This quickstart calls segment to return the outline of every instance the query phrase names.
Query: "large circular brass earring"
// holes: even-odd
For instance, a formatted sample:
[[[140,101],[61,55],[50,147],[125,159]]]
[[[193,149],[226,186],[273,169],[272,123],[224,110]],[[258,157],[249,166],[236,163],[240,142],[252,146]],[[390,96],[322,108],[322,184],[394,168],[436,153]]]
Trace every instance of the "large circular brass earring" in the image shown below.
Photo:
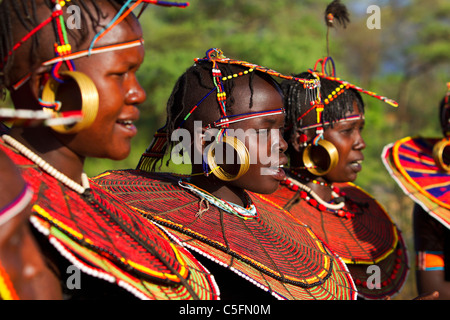
[[[433,148],[432,154],[436,164],[438,167],[440,169],[447,172],[450,172],[450,138],[445,138],[435,144]]]
[[[52,126],[52,129],[60,133],[69,134],[75,133],[87,128],[93,123],[97,115],[99,106],[99,97],[97,89],[93,81],[88,76],[83,73],[75,71],[64,71],[59,73],[64,78],[64,83],[58,82],[52,78],[48,80],[44,87],[42,94],[42,100],[46,102],[61,102],[61,111],[71,111],[79,109],[81,104],[82,119],[77,123],[70,125],[58,125]],[[74,93],[75,88],[74,85],[75,83],[79,94]]]
[[[304,150],[302,155],[305,168],[311,173],[317,176],[321,176],[325,175],[331,171],[337,164],[339,160],[339,156],[336,147],[330,142],[326,140],[320,139],[316,145],[309,144]]]
[[[223,181],[232,181],[237,179],[243,176],[248,170],[250,166],[250,158],[248,149],[242,141],[235,137],[223,136],[221,143],[217,143],[213,142],[208,146],[207,155],[207,163],[213,174],[218,178]],[[223,144],[226,144],[232,147],[237,154],[238,158],[239,169],[237,173],[235,174],[227,172],[221,165],[217,163],[216,158],[216,150],[221,144],[223,148]]]

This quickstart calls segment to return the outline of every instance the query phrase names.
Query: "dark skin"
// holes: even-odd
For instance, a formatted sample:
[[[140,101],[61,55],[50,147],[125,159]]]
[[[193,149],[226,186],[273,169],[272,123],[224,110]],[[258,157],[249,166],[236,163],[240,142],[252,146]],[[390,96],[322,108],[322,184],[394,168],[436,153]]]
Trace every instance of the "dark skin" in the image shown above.
[[[366,147],[364,139],[362,137],[362,132],[365,123],[364,119],[353,120],[335,123],[333,127],[326,128],[324,132],[324,139],[329,141],[334,144],[338,151],[339,157],[338,165],[326,175],[321,177],[316,176],[302,169],[302,175],[318,181],[327,183],[342,182],[353,182],[356,178],[358,173],[361,169],[361,162],[364,158],[362,151]],[[304,166],[302,159],[302,154],[303,150],[297,142],[299,134],[297,132],[291,144],[293,149],[291,155],[291,167],[300,167]],[[311,181],[306,184],[325,201],[330,201],[332,196],[330,187],[317,184]],[[355,101],[354,103],[354,111],[346,116],[362,115]],[[310,142],[315,136],[315,129],[309,129],[306,133]],[[305,117],[305,122],[312,121],[315,115]]]
[[[445,230],[445,227],[426,213],[423,210],[419,205],[415,205],[414,210],[414,235],[416,246],[416,251],[423,250],[422,248],[433,248],[437,245],[443,247],[445,246],[444,242],[445,242],[442,230]],[[416,271],[417,286],[419,293],[429,292],[436,289],[439,293],[439,300],[450,300],[450,282],[445,280],[445,271],[441,270],[437,270],[421,271]],[[448,137],[448,133],[450,133],[450,105],[445,106],[445,104],[440,116],[440,122],[443,135]],[[427,236],[427,234],[431,235],[431,238]],[[436,237],[442,237],[437,240]]]
[[[323,176],[316,176],[310,173],[305,170],[301,171],[302,175],[314,180],[327,183],[352,182],[356,180],[358,174],[362,169],[361,163],[364,159],[363,152],[366,146],[362,133],[365,123],[364,119],[360,118],[358,119],[339,122],[335,123],[333,127],[325,128],[324,135],[324,139],[332,142],[337,149],[339,156],[339,160],[335,168]],[[292,150],[290,155],[291,167],[303,167],[302,154],[303,150],[297,142],[299,134],[297,132],[291,144]],[[328,202],[332,199],[332,192],[331,188],[325,185],[321,185],[311,181],[305,184],[324,200]],[[439,296],[438,291],[434,288],[413,299],[414,300],[436,300]],[[358,107],[355,100],[353,103],[353,112],[347,114],[346,117],[357,115],[363,116]],[[305,125],[314,123],[316,115],[310,115],[305,118]],[[314,129],[309,129],[306,133],[308,137],[308,142],[314,138],[315,133]]]
[[[287,163],[287,158],[284,154],[288,145],[281,135],[284,124],[284,114],[274,116],[251,119],[229,125],[231,129],[241,129],[248,133],[253,130],[254,134],[248,135],[245,144],[247,148],[256,151],[250,155],[252,163],[248,172],[238,179],[230,182],[224,182],[213,176],[206,177],[202,175],[192,176],[192,183],[220,198],[245,207],[244,190],[265,194],[274,192],[278,186],[281,178],[276,174],[283,170],[278,170],[278,164],[283,165]],[[282,96],[278,88],[260,77],[255,77],[253,84],[253,107],[249,108],[250,97],[251,93],[248,85],[239,85],[240,81],[236,81],[236,86],[233,92],[234,99],[233,114],[239,114],[277,109],[283,106]],[[210,113],[206,115],[205,124],[211,119],[218,120],[220,116],[217,106],[217,102],[212,101],[214,109],[206,103],[198,114],[203,114],[203,110]],[[274,159],[272,163],[273,169],[272,174],[261,174],[261,169],[271,167],[271,163],[264,163],[258,155],[260,150],[264,150],[266,155],[270,155]],[[202,172],[202,164],[193,164],[193,172]],[[261,139],[262,135],[267,135],[268,139]],[[202,145],[203,151],[209,142]],[[270,132],[275,133],[271,137]]]
[[[54,167],[77,183],[81,183],[84,162],[86,157],[100,157],[118,160],[123,159],[130,153],[131,139],[137,132],[133,124],[123,125],[124,120],[136,121],[139,117],[137,105],[145,101],[146,95],[136,78],[136,73],[144,57],[144,47],[140,46],[81,58],[75,61],[76,70],[85,73],[93,80],[99,93],[99,111],[92,126],[78,133],[67,135],[57,133],[48,127],[34,128],[12,127],[9,134],[26,146]],[[29,207],[23,212],[0,227],[0,259],[11,279],[19,297],[25,299],[61,299],[61,289],[57,279],[44,261],[44,257],[31,234],[27,221],[31,211]],[[15,63],[12,69],[11,84],[18,80],[31,70],[32,74],[31,80],[17,91],[11,90],[11,97],[16,108],[28,108],[40,109],[38,102],[41,81],[48,71],[47,67],[29,64],[27,44],[16,52]],[[0,182],[0,193],[0,207],[6,206],[19,193],[24,183],[18,171],[5,155],[0,154],[0,174],[2,178]],[[143,33],[136,18],[130,15],[96,44],[97,47],[140,39]],[[49,45],[47,39],[54,39],[52,27],[48,26],[38,33],[43,44],[40,53],[40,63],[52,57],[53,44]],[[117,13],[117,9],[102,1],[96,1],[107,15],[104,25]],[[90,28],[88,40],[72,51],[87,49],[94,34]],[[49,11],[42,6],[39,11],[40,21],[49,16]],[[14,30],[19,39],[25,33],[18,25]]]

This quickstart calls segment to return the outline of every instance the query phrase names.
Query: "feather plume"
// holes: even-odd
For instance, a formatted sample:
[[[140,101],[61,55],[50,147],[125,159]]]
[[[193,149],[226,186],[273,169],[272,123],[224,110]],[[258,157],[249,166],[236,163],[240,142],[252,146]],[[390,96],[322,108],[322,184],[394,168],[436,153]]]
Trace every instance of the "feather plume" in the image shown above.
[[[349,13],[347,10],[346,6],[339,1],[341,0],[333,0],[327,7],[325,11],[325,21],[327,26],[330,27],[335,27],[335,22],[336,22],[340,25],[342,25],[345,29],[347,25],[350,21],[349,17]]]

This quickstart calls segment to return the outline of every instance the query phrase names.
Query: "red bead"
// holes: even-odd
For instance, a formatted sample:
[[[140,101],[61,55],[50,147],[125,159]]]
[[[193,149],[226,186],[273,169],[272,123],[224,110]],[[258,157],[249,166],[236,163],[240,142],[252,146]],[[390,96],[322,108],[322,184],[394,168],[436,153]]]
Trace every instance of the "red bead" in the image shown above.
[[[325,211],[326,209],[326,208],[323,204],[319,204],[318,208],[320,209],[318,210]]]
[[[300,193],[300,197],[303,199],[306,199],[308,195],[305,191],[301,191]]]
[[[310,199],[309,201],[311,205],[316,206],[317,206],[317,201],[314,199]]]
[[[338,216],[343,217],[345,216],[345,211],[342,210],[338,210],[338,214],[337,212]]]
[[[293,191],[298,191],[299,187],[297,185],[293,185],[292,188]]]

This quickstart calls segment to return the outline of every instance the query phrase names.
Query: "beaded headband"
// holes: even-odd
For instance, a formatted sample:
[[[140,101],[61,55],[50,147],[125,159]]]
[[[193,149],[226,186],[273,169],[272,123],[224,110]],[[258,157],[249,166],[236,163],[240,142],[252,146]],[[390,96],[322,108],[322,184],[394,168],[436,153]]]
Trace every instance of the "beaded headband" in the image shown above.
[[[227,113],[226,106],[227,98],[224,90],[223,83],[229,80],[239,77],[248,75],[255,71],[261,72],[272,76],[303,83],[307,88],[313,91],[319,90],[320,82],[318,79],[304,79],[292,76],[283,75],[275,70],[244,61],[236,60],[225,57],[222,50],[218,48],[212,48],[207,50],[204,58],[198,58],[194,59],[195,63],[207,62],[212,63],[211,73],[214,85],[214,88],[203,97],[199,101],[186,115],[177,128],[180,128],[206,98],[215,92],[221,115],[219,119],[205,127],[207,129],[215,127],[220,129],[217,135],[216,141],[219,142],[221,138],[227,134],[227,129],[229,124],[251,119],[281,114],[285,113],[285,108],[279,108],[262,112],[252,112],[243,114],[229,115]],[[138,169],[149,171],[155,166],[156,160],[163,158],[168,146],[168,138],[166,130],[166,125],[157,131],[152,142],[140,159]],[[248,69],[232,75],[223,76],[218,64],[240,65]]]
[[[304,131],[312,128],[316,128],[316,137],[312,140],[317,142],[317,141],[323,138],[323,126],[329,125],[331,122],[324,122],[322,118],[324,108],[340,95],[347,89],[353,89],[361,93],[363,93],[380,100],[394,107],[398,107],[398,102],[370,91],[361,88],[355,85],[336,77],[335,63],[331,57],[325,57],[325,58],[317,60],[313,69],[309,69],[308,72],[317,78],[330,80],[338,83],[339,85],[325,97],[321,96],[320,91],[316,100],[310,102],[311,107],[307,111],[297,118],[297,122],[303,118],[314,109],[317,115],[316,123],[299,128],[300,131]],[[342,119],[338,119],[337,122],[348,121],[360,119],[364,119],[364,117],[358,116],[356,117],[347,117]],[[331,66],[330,75],[326,72],[327,66]],[[318,70],[319,65],[321,66],[322,70]],[[305,136],[301,138],[305,141]]]
[[[318,90],[317,99],[310,102],[311,107],[303,114],[297,118],[297,122],[307,115],[311,110],[316,110],[317,118],[315,124],[302,127],[298,130],[303,131],[312,128],[316,128],[316,138],[312,139],[316,142],[323,138],[323,126],[330,124],[323,122],[322,116],[325,109],[331,102],[348,89],[353,89],[358,92],[363,93],[380,100],[394,107],[398,107],[398,103],[393,100],[362,88],[336,77],[336,69],[334,61],[330,56],[329,43],[329,29],[334,28],[337,24],[341,25],[345,28],[350,21],[349,14],[345,5],[338,0],[333,0],[326,8],[324,17],[327,28],[326,41],[327,53],[327,57],[317,60],[313,68],[307,71],[317,79],[327,79],[338,83],[337,87],[325,97],[321,97],[320,90]],[[354,120],[361,118],[360,116],[357,117],[349,117],[337,120],[338,122]],[[300,138],[302,143],[306,145],[306,135],[303,133]]]
[[[67,66],[69,71],[75,71],[75,66],[72,60],[87,56],[107,52],[126,49],[143,45],[143,39],[107,46],[94,48],[95,44],[106,34],[113,28],[126,18],[139,4],[145,3],[139,16],[148,4],[170,7],[177,7],[184,8],[188,6],[188,2],[181,3],[155,0],[129,0],[124,3],[118,12],[105,28],[95,35],[88,50],[73,52],[69,42],[65,22],[63,18],[63,8],[66,4],[66,1],[58,0],[53,0],[54,6],[51,15],[33,29],[18,42],[13,47],[4,61],[0,63],[1,67],[17,49],[18,49],[28,40],[45,26],[53,22],[56,37],[55,48],[55,57],[41,64],[45,66],[53,65],[51,72],[52,77],[59,82],[64,82],[63,78],[59,76],[59,70],[64,62]],[[14,114],[7,110],[5,115],[0,114],[0,121],[15,121],[16,124],[24,125],[31,124],[36,125],[39,123],[42,125],[66,124],[64,125],[72,124],[80,120],[80,114],[71,112],[56,115],[60,120],[55,119],[55,115],[47,115],[47,117],[40,115],[33,121],[33,116],[38,114],[31,111],[26,113],[13,111]],[[38,101],[43,109],[58,109],[58,102],[51,104],[45,101]],[[30,79],[31,73],[30,73],[12,86],[15,91]]]
[[[256,70],[271,76],[303,83],[305,87],[314,90],[319,88],[320,83],[316,80],[298,78],[298,77],[284,75],[274,70],[255,64],[244,61],[232,59],[225,57],[222,50],[218,48],[212,48],[207,50],[204,58],[197,58],[193,60],[197,63],[208,62],[212,63],[212,76],[215,87],[216,88],[211,91],[200,101],[201,102],[214,91],[216,91],[217,100],[219,104],[221,113],[221,118],[213,123],[206,126],[210,128],[213,126],[220,127],[222,131],[222,135],[226,135],[226,129],[230,124],[235,122],[253,118],[272,115],[284,113],[284,108],[276,109],[263,112],[258,112],[229,116],[227,115],[226,106],[227,97],[224,91],[223,82],[238,77],[247,75]],[[218,64],[240,65],[249,69],[232,75],[223,76]],[[199,104],[198,104],[188,113],[189,117]],[[229,119],[233,117],[233,121]],[[188,118],[186,117],[183,122]]]

